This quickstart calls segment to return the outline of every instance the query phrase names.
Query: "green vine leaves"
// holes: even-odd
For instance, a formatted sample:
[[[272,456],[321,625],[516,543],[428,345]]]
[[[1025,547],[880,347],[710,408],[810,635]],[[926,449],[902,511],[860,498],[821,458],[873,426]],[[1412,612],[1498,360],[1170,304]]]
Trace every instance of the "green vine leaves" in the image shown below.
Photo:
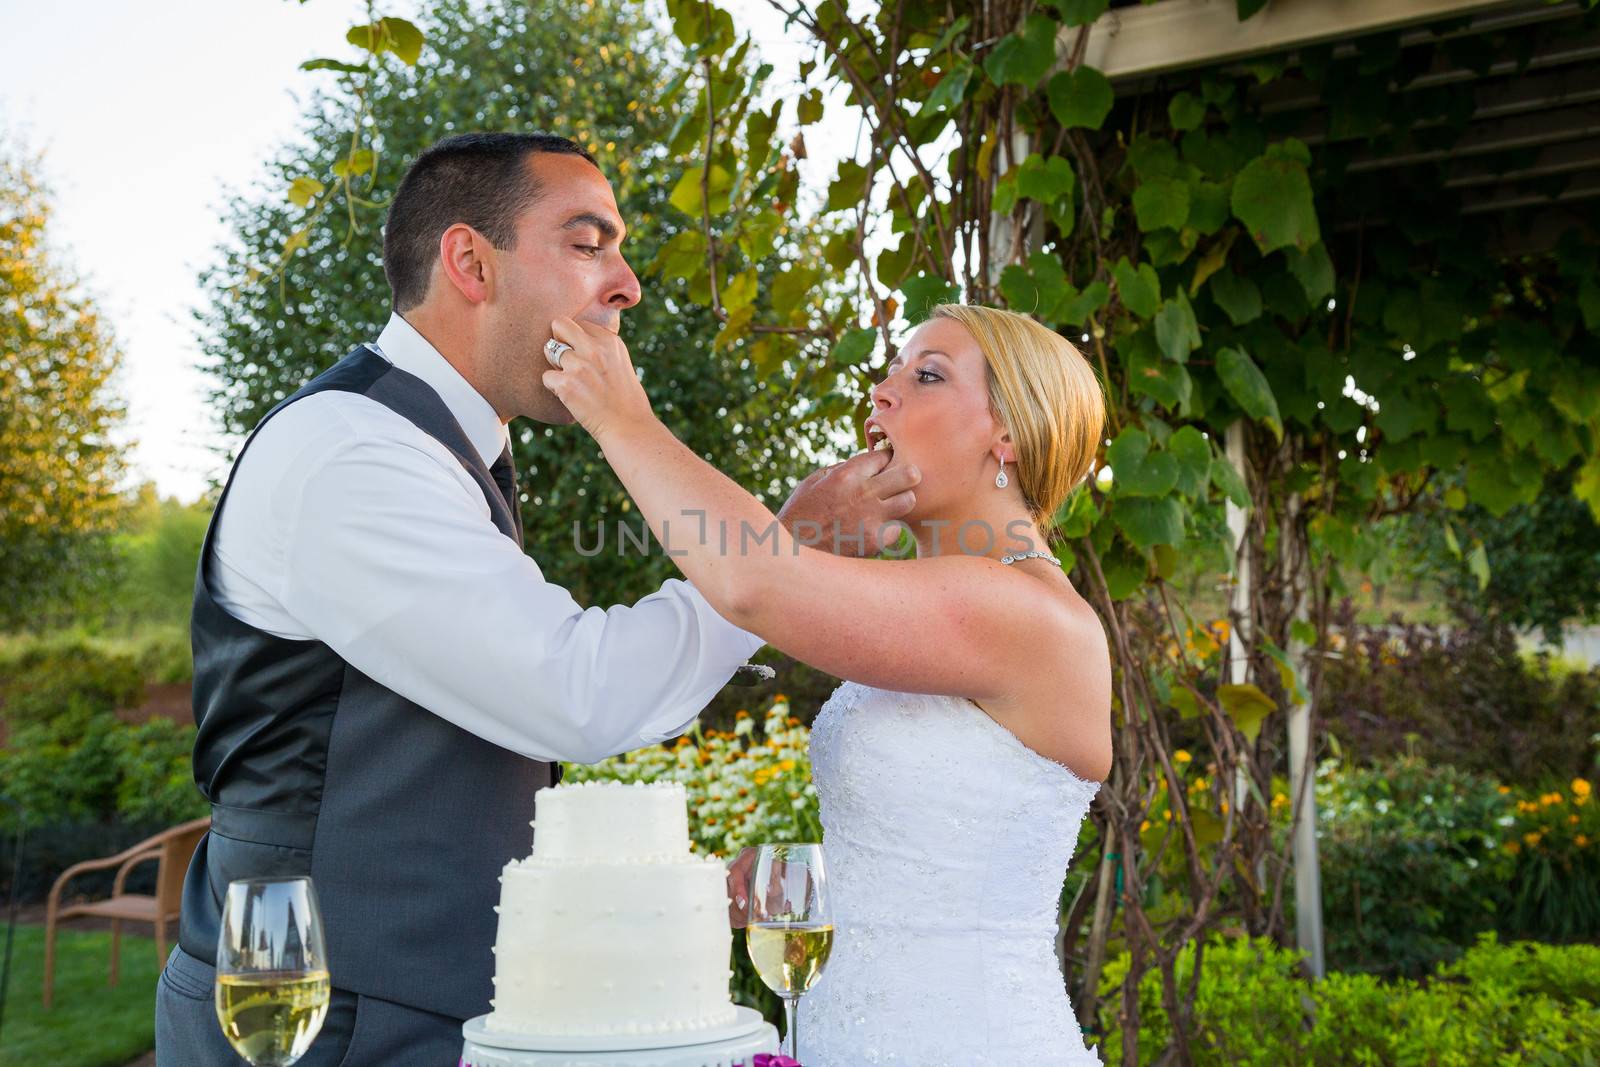
[[[1421,505],[1457,509],[1470,500],[1498,513],[1537,494],[1545,470],[1580,463],[1575,489],[1600,515],[1600,266],[1594,246],[1569,236],[1550,266],[1497,268],[1480,230],[1460,226],[1447,199],[1371,236],[1345,202],[1353,186],[1341,172],[1352,137],[1401,137],[1412,126],[1461,131],[1449,93],[1391,94],[1399,50],[1374,46],[1390,63],[1341,63],[1330,46],[1304,50],[1296,69],[1274,56],[1250,62],[1240,74],[1204,71],[1170,76],[1154,99],[1119,99],[1106,76],[1079,61],[1083,28],[1106,9],[1099,0],[1064,0],[1036,7],[1007,34],[980,36],[967,9],[911,0],[853,19],[840,2],[776,5],[817,44],[791,112],[780,104],[745,126],[759,78],[740,78],[722,57],[746,57],[720,12],[699,0],[674,0],[668,7],[714,98],[673,150],[704,149],[684,170],[680,208],[707,216],[703,234],[683,237],[671,263],[714,306],[710,287],[738,286],[730,333],[765,322],[827,339],[832,369],[857,372],[827,394],[837,415],[856,399],[869,361],[938,299],[1001,303],[1065,334],[1099,370],[1108,396],[1108,441],[1099,473],[1058,515],[1066,561],[1092,547],[1112,600],[1128,599],[1173,575],[1186,554],[1229,554],[1222,504],[1254,508],[1275,524],[1297,500],[1311,551],[1337,593],[1341,566],[1360,573],[1378,564],[1377,518]],[[789,218],[787,258],[811,239],[816,256],[769,279],[718,257],[759,231],[774,200],[792,206],[795,187],[786,163],[824,116],[823,95],[805,79],[817,70],[860,112],[864,150],[840,166],[808,231]],[[1260,106],[1260,88],[1288,80],[1326,102],[1328,137],[1314,144]],[[1219,443],[1240,419],[1248,425],[1248,470],[1230,461]],[[1482,581],[1492,563],[1477,544],[1461,553]],[[892,235],[874,255],[861,238],[871,225]]]
[[[279,258],[270,268],[254,270],[245,277],[244,284],[253,284],[264,276],[279,277],[292,255],[307,246],[319,217],[341,198],[348,212],[346,245],[361,228],[356,208],[381,209],[384,205],[361,196],[356,183],[366,178],[363,188],[370,190],[381,158],[378,140],[368,120],[368,93],[384,56],[391,56],[409,68],[418,65],[426,37],[414,23],[399,17],[377,17],[368,5],[368,22],[351,28],[344,39],[359,52],[356,61],[317,57],[301,64],[301,71],[326,71],[345,79],[356,102],[348,146],[343,155],[332,162],[329,172],[320,176],[301,175],[292,179],[285,195],[290,203],[301,211],[299,223],[285,238]]]

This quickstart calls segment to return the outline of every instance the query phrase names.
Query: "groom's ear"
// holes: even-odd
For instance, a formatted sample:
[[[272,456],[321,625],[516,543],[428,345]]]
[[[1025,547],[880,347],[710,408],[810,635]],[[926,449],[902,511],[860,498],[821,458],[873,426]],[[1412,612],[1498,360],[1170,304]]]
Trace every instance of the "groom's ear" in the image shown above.
[[[457,290],[469,303],[478,304],[487,300],[492,282],[493,263],[490,242],[468,224],[458,223],[449,227],[440,237],[440,263],[447,283]]]

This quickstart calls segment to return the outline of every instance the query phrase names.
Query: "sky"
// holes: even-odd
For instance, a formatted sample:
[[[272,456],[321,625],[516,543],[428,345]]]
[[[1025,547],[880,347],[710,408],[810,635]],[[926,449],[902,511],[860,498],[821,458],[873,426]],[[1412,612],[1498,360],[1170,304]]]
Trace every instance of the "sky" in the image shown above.
[[[152,480],[162,494],[195,501],[225,472],[237,442],[219,432],[206,402],[210,379],[202,372],[190,314],[203,298],[196,279],[229,234],[221,218],[229,191],[246,189],[262,176],[273,147],[296,136],[301,100],[327,75],[299,71],[299,63],[314,57],[354,58],[343,33],[365,19],[366,3],[355,0],[163,0],[144,5],[112,0],[49,4],[0,0],[0,38],[5,41],[0,71],[0,135],[44,157],[42,174],[52,193],[51,246],[57,258],[82,280],[118,339],[125,360],[117,387],[129,410],[122,438],[129,446],[130,485]],[[762,0],[724,0],[724,5],[779,71],[791,70],[807,52],[782,27],[781,18]],[[833,129],[808,139],[807,184],[827,181],[840,153],[853,144],[855,126],[831,108]],[[415,0],[375,0],[378,14],[406,15],[416,9]]]

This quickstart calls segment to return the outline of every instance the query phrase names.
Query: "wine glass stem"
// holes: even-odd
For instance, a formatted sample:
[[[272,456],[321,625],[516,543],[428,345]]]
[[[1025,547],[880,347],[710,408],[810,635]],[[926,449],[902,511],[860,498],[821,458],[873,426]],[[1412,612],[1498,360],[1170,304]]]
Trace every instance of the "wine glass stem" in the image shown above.
[[[792,1059],[798,1060],[797,1020],[799,996],[789,996],[784,998],[786,1029],[787,1056]]]

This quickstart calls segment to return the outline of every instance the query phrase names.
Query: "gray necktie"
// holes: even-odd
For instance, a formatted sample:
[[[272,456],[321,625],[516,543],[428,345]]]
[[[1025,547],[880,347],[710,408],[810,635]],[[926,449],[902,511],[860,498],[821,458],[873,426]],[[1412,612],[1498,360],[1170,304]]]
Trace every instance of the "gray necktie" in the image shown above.
[[[501,454],[492,466],[490,471],[511,513],[515,532],[515,538],[520,548],[523,544],[523,524],[516,489],[516,474],[509,441]]]

